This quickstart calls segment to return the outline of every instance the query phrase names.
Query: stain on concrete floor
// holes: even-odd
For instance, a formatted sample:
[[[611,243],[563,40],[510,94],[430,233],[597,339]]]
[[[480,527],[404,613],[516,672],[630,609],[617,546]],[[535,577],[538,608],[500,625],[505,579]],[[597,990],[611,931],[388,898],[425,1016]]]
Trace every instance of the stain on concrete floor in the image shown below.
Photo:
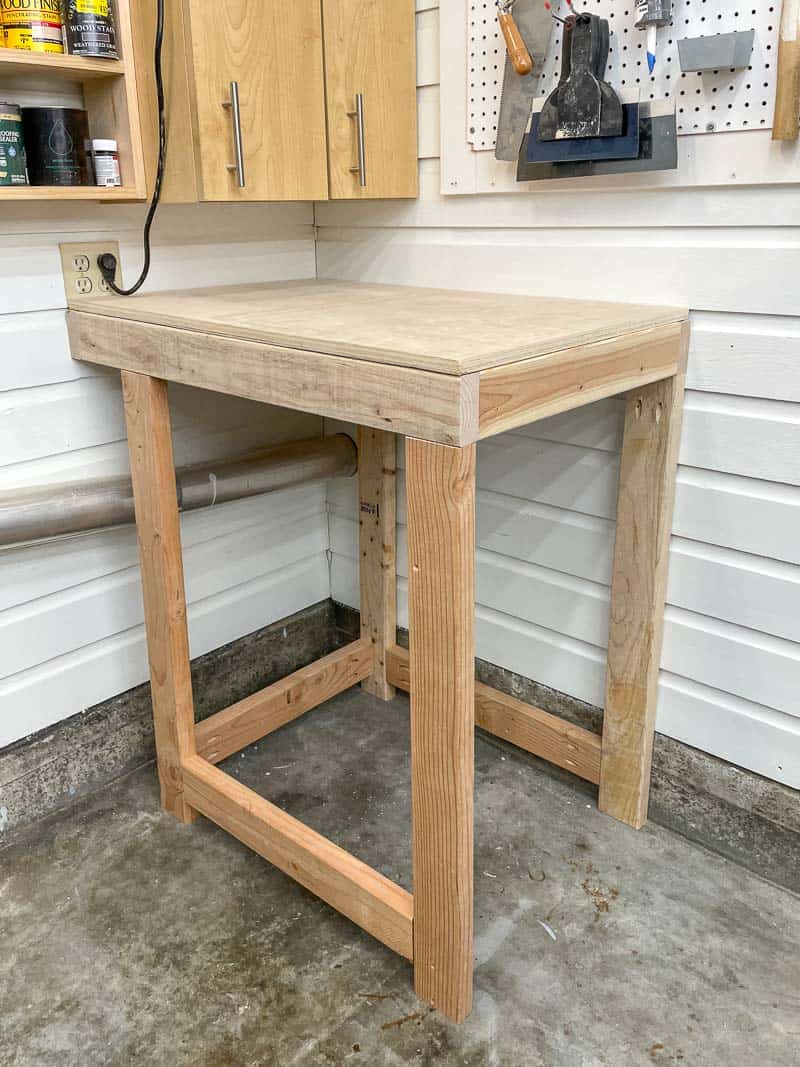
[[[663,1064],[797,1067],[800,1062],[800,899],[656,826],[637,833],[599,814],[583,790],[550,778],[479,739],[476,754],[476,958],[474,1014],[456,1027],[413,996],[411,967],[205,819],[187,828],[160,812],[154,768],[135,772],[109,789],[29,831],[0,853],[0,1067],[130,1065],[190,1067],[291,1067],[295,1065],[464,1065],[468,1067],[582,1067]],[[353,690],[227,761],[226,770],[410,889],[410,825],[407,700],[381,703]]]

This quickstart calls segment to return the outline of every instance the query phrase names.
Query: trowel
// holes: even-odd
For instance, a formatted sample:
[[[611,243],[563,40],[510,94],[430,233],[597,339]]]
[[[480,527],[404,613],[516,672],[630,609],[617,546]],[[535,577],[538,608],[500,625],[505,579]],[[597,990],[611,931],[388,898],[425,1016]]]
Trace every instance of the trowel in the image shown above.
[[[513,5],[513,13],[517,28],[533,62],[533,70],[525,75],[518,74],[510,57],[506,58],[502,93],[498,117],[495,159],[516,162],[531,113],[532,104],[542,67],[548,51],[555,21],[549,10],[544,7],[541,0],[517,0]]]

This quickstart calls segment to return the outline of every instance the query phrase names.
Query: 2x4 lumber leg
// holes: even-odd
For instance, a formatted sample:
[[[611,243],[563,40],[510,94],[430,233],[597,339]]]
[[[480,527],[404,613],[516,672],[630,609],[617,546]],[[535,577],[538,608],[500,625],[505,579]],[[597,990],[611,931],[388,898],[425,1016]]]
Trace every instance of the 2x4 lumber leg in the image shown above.
[[[684,388],[684,373],[628,393],[621,464],[611,601],[606,694],[602,742],[599,809],[639,829],[647,818],[670,537]]]
[[[162,806],[183,822],[192,822],[196,814],[185,800],[182,761],[195,753],[193,701],[178,507],[166,382],[146,375],[122,371],[122,383],[138,535],[155,734]]]
[[[390,700],[396,692],[386,679],[386,650],[395,643],[396,633],[396,439],[393,433],[359,426],[358,441],[360,600],[361,637],[373,644],[374,664],[371,675],[362,682],[362,687],[371,694],[383,700]]]
[[[473,922],[474,659],[475,451],[475,445],[459,448],[408,438],[406,445],[409,549],[410,664],[415,686],[411,695],[411,726],[415,987],[417,994],[458,1023],[470,1013],[472,1002]]]

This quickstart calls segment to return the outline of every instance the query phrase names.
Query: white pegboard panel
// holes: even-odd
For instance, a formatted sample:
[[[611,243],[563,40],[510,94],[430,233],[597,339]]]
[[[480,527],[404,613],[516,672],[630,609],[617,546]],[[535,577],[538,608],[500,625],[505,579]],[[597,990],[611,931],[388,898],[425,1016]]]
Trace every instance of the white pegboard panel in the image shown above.
[[[639,87],[643,99],[675,98],[679,135],[770,128],[774,106],[780,0],[769,3],[734,3],[727,0],[674,0],[672,24],[659,30],[656,69],[650,77],[645,56],[645,33],[634,28],[634,0],[585,0],[574,8],[608,18],[611,34],[606,79],[615,87]],[[469,0],[468,110],[468,141],[476,151],[493,150],[505,59],[505,47],[497,22],[495,0]],[[683,74],[680,69],[677,43],[679,39],[755,28],[754,49],[748,69]],[[547,95],[557,83],[560,74],[561,30],[557,24],[539,81],[539,95]],[[562,3],[562,16],[570,10]]]

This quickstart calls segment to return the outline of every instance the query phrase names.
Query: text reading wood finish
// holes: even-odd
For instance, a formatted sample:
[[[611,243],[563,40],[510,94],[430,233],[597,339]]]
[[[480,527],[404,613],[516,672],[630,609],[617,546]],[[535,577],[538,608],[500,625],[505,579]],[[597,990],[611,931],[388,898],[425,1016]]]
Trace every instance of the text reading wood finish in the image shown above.
[[[183,763],[187,799],[192,806],[399,954],[411,960],[413,951],[412,938],[413,900],[408,892],[203,759],[194,755]]]
[[[360,623],[362,639],[370,643],[374,653],[372,674],[361,683],[364,689],[380,699],[389,700],[394,694],[394,689],[387,679],[386,651],[396,640],[396,438],[394,434],[362,427],[358,431]]]
[[[373,668],[373,649],[370,641],[360,640],[344,647],[202,721],[194,728],[198,755],[212,763],[218,763],[348,688],[369,677]]]
[[[420,997],[429,1000],[457,1022],[469,1015],[472,1003],[473,903],[474,653],[475,445],[459,449],[410,438],[406,443],[409,573],[410,661],[414,685],[411,700],[413,859],[415,915],[414,932],[415,990]]]
[[[162,806],[183,822],[192,821],[194,814],[184,796],[182,761],[195,753],[194,716],[178,506],[166,381],[124,372],[122,380],[140,558],[155,734]]]
[[[611,603],[599,803],[600,809],[638,828],[646,822],[647,814],[670,537],[684,388],[684,373],[631,392],[627,400],[620,478]],[[684,355],[688,346],[688,325],[683,337]]]
[[[600,737],[539,708],[525,703],[484,684],[475,682],[475,725],[531,753],[547,760],[595,784],[600,782],[601,746]],[[389,650],[387,658],[389,682],[407,692],[412,692],[409,652],[396,645]]]

